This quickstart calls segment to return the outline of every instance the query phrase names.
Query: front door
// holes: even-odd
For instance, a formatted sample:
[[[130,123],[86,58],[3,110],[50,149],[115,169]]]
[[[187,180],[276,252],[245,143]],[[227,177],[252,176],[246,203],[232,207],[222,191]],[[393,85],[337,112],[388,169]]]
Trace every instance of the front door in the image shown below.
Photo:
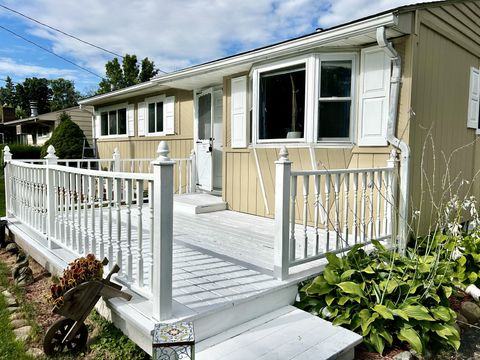
[[[198,187],[202,190],[208,191],[221,190],[221,186],[222,180],[221,176],[222,152],[223,145],[222,141],[223,137],[222,112],[222,90],[207,89],[197,94],[196,99],[196,162]]]

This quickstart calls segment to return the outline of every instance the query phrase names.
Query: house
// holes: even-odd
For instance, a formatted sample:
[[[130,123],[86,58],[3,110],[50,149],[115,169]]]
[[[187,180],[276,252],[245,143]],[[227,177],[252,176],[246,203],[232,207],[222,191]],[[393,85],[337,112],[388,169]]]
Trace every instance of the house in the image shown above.
[[[86,138],[90,140],[92,139],[92,114],[93,108],[87,106],[83,107],[76,106],[70,108],[42,114],[32,113],[30,117],[8,121],[4,122],[4,126],[8,128],[15,129],[16,137],[16,142],[27,144],[41,146],[50,138],[55,128],[59,123],[58,117],[63,111],[71,117],[72,121],[79,125],[84,133]]]
[[[173,158],[186,158],[194,149],[198,168],[197,181],[199,190],[220,194],[231,210],[262,216],[274,216],[274,162],[282,145],[287,146],[294,169],[330,169],[384,166],[391,150],[395,148],[400,152],[402,178],[401,193],[404,212],[409,208],[420,208],[422,173],[419,168],[424,156],[423,167],[429,178],[441,177],[446,171],[440,153],[450,154],[454,149],[473,143],[457,154],[458,159],[450,162],[450,172],[471,180],[480,164],[477,140],[478,116],[478,82],[480,30],[478,1],[442,1],[401,7],[329,29],[321,30],[301,37],[157,77],[148,82],[81,101],[85,105],[95,106],[95,135],[101,157],[110,157],[115,147],[127,158],[154,158],[158,140],[167,140]],[[427,132],[434,142],[437,160],[434,166],[431,147],[423,148]],[[475,194],[480,194],[476,185]]]
[[[326,252],[342,253],[358,243],[369,243],[371,239],[386,240],[404,250],[412,208],[421,208],[421,221],[428,220],[430,211],[422,200],[431,195],[428,203],[443,199],[441,184],[473,179],[480,166],[477,139],[479,119],[480,1],[451,0],[400,7],[305,36],[156,77],[142,84],[82,100],[81,106],[94,106],[93,133],[101,159],[114,164],[112,172],[58,166],[53,148],[40,164],[12,160],[7,148],[4,153],[8,228],[33,257],[56,273],[77,255],[93,252],[119,264],[122,270],[116,279],[134,296],[130,304],[112,298],[99,309],[145,350],[151,351],[150,332],[156,322],[194,321],[200,359],[215,359],[228,353],[228,358],[260,358],[259,351],[267,346],[253,334],[247,346],[218,350],[217,345],[239,340],[251,331],[269,332],[269,324],[290,323],[284,316],[290,315],[299,282],[322,270]],[[313,359],[331,330],[305,328],[301,326],[286,326],[300,333],[270,337],[269,350],[291,346],[303,352],[308,342]],[[173,190],[184,177],[175,175],[175,158],[189,163],[195,181],[190,183],[193,194],[173,196]],[[335,344],[324,347],[338,351],[327,356],[350,359],[358,339],[342,334]],[[137,164],[122,170],[121,161],[151,161],[153,172],[141,171]],[[199,204],[192,213],[180,208],[181,201]],[[205,209],[218,210],[218,198],[229,209],[202,213]],[[478,184],[472,185],[472,193],[479,195]],[[419,227],[428,230],[427,221]]]

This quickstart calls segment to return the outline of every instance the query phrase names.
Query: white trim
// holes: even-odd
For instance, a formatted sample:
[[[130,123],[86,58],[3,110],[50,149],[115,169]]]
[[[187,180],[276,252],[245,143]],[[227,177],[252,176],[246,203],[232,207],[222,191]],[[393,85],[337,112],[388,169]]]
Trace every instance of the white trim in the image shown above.
[[[123,102],[125,103],[116,104],[108,106],[100,107],[97,109],[98,117],[100,124],[99,129],[100,131],[97,138],[100,139],[107,139],[124,138],[128,138],[128,102]],[[126,133],[124,134],[102,135],[101,116],[101,114],[106,112],[108,113],[111,111],[117,111],[117,118],[118,116],[118,110],[120,110],[121,109],[125,109],[126,111],[126,123],[125,125]],[[108,132],[110,128],[110,124],[108,124]],[[117,129],[118,132],[118,127]],[[118,126],[118,122],[117,125]]]
[[[148,137],[161,136],[165,136],[167,135],[167,131],[165,129],[165,108],[166,98],[167,98],[165,94],[164,94],[156,96],[150,97],[144,99],[145,105],[145,136]],[[155,103],[155,104],[159,102],[163,102],[163,131],[158,132],[149,132],[149,104]]]
[[[470,74],[468,102],[468,107],[467,128],[479,129],[480,96],[480,70],[474,67],[470,67]]]

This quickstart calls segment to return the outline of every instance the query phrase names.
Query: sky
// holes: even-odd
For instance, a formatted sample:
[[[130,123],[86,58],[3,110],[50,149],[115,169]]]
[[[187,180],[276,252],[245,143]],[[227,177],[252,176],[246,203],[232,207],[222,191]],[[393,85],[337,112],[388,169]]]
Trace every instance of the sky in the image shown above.
[[[8,75],[17,83],[29,77],[62,78],[73,80],[77,89],[84,94],[96,90],[98,83],[104,75],[105,63],[115,56],[40,25],[33,21],[5,9],[2,5],[117,54],[135,54],[140,59],[147,57],[155,62],[155,66],[166,73],[313,32],[318,28],[327,28],[399,6],[418,2],[405,0],[178,0],[119,0],[111,1],[89,0],[74,1],[56,0],[0,0],[0,86],[4,86],[4,80]],[[13,32],[70,61],[68,62],[12,34]],[[75,63],[86,70],[80,68],[69,62]]]

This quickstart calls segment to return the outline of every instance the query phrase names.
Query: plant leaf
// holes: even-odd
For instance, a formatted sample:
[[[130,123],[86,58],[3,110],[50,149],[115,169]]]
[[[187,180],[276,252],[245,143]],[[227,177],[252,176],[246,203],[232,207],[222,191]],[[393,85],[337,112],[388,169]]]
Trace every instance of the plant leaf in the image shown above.
[[[331,285],[335,285],[339,283],[340,282],[340,278],[336,272],[337,271],[335,271],[329,267],[326,267],[323,274],[326,281]]]
[[[349,280],[352,275],[357,272],[357,270],[351,269],[349,270],[347,270],[341,274],[340,279],[341,277],[341,281]]]
[[[406,312],[400,309],[391,309],[392,313],[397,316],[404,319],[404,320],[409,321],[409,318]]]
[[[379,354],[382,354],[385,346],[385,342],[379,335],[376,331],[371,331],[369,337],[369,341],[371,344]]]
[[[327,294],[325,297],[326,304],[329,306],[330,306],[335,298],[336,297],[332,294]]]
[[[373,268],[369,265],[367,267],[362,270],[364,272],[368,274],[375,274],[375,272]]]
[[[408,305],[403,308],[403,309],[409,318],[412,318],[417,320],[421,320],[434,321],[434,319],[429,313],[427,308],[421,305]]]
[[[471,272],[468,276],[468,278],[472,284],[475,283],[478,278],[478,274],[474,272]]]
[[[360,285],[356,283],[348,281],[344,282],[342,282],[336,285],[339,287],[346,293],[356,295],[360,297],[364,298],[364,294],[362,289]]]
[[[394,320],[394,318],[392,314],[388,308],[384,305],[378,304],[374,306],[373,310],[379,314],[385,319]]]
[[[335,269],[341,269],[343,265],[342,262],[342,260],[334,254],[329,252],[330,253],[326,253],[326,257],[328,261],[329,265]]]
[[[441,320],[447,322],[451,320],[451,317],[450,312],[448,308],[443,306],[439,306],[435,308],[430,308],[430,311],[435,319],[437,320]]]
[[[418,334],[413,328],[408,328],[404,327],[402,328],[401,328],[399,333],[397,336],[399,340],[408,342],[413,349],[417,352],[421,354],[423,353],[423,346],[420,338]]]

